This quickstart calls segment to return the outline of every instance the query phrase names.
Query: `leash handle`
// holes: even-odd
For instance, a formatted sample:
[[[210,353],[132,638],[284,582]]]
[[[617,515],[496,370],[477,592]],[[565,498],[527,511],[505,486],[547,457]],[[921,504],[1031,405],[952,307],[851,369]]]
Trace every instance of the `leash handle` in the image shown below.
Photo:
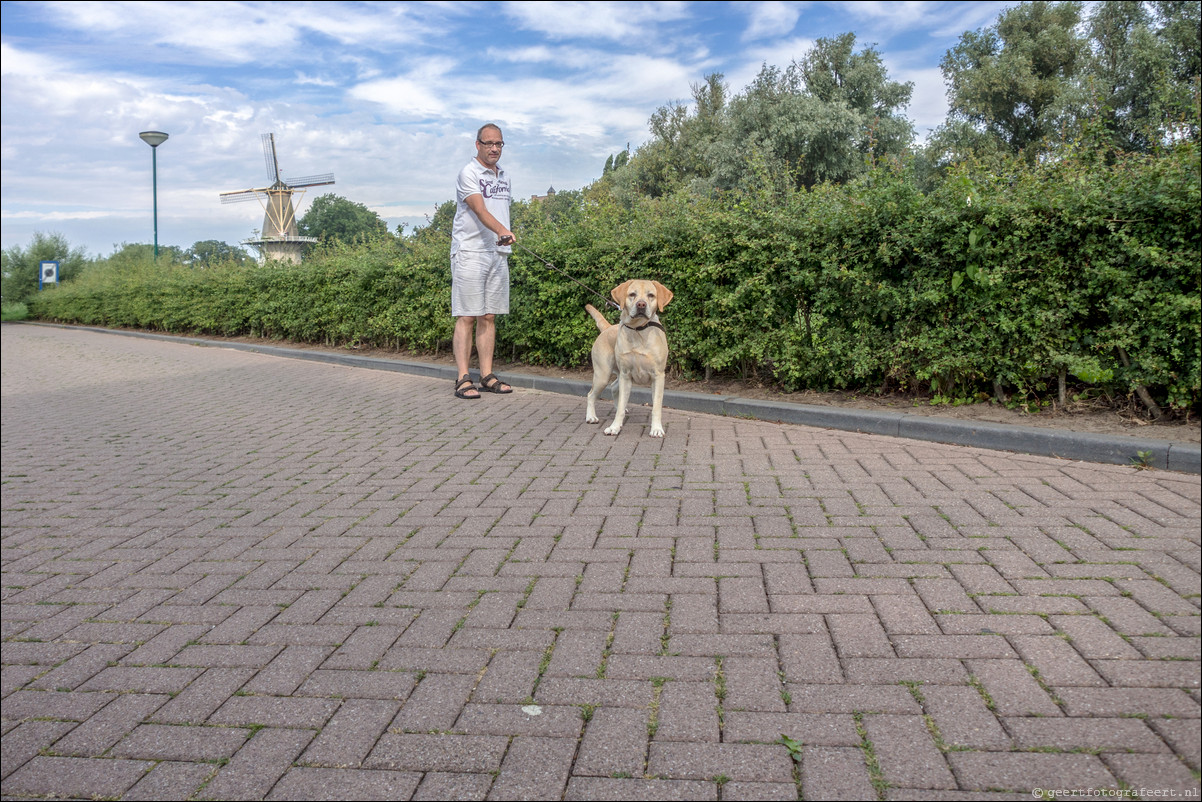
[[[516,247],[522,250],[545,265],[549,268],[559,273],[597,297],[601,298],[607,306],[620,311],[622,306],[574,278],[550,262],[519,243],[513,242]],[[508,244],[510,243],[498,241],[498,244]],[[504,240],[510,240],[507,236]]]

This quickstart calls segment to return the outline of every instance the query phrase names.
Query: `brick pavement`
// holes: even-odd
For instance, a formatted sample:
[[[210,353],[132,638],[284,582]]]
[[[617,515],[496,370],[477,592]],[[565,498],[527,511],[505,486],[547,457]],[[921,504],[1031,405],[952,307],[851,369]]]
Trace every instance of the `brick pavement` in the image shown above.
[[[1035,788],[1195,790],[1199,779],[1199,481],[1194,477],[664,410],[667,438],[647,438],[648,409],[638,407],[617,439],[583,423],[583,399],[530,391],[462,403],[445,381],[90,332],[3,326],[3,795],[139,799],[625,799],[1028,798]]]

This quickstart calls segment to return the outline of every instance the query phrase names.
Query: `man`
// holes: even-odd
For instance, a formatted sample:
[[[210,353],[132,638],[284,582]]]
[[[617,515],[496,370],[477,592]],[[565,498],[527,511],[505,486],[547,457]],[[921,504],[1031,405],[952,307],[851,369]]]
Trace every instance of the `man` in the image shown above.
[[[503,394],[513,390],[491,371],[496,335],[495,315],[509,312],[509,276],[507,259],[516,238],[509,228],[510,182],[506,173],[498,164],[504,145],[501,129],[490,122],[479,129],[476,139],[477,154],[459,173],[457,184],[457,206],[452,231],[451,265],[452,269],[452,314],[456,319],[453,337],[453,350],[459,378],[455,387],[455,397],[479,400],[482,391]],[[481,376],[479,389],[472,383],[469,371],[473,334],[473,329]]]

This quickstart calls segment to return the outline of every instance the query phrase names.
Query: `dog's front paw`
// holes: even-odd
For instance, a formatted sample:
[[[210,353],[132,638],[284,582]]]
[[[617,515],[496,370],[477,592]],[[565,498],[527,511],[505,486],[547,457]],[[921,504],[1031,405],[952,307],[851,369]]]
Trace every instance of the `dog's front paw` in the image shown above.
[[[665,430],[660,426],[652,426],[649,433],[650,437],[663,438],[665,435]]]
[[[598,417],[594,415],[586,415],[586,423],[591,424],[596,424],[600,422]]]
[[[607,435],[614,436],[619,434],[621,430],[622,426],[615,424],[611,424],[610,426],[604,429],[604,434]]]

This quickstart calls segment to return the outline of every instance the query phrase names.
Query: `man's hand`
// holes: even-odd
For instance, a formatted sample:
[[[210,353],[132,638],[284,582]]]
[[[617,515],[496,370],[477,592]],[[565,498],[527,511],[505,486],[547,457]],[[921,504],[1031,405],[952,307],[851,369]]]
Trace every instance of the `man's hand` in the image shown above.
[[[508,234],[500,237],[497,242],[497,246],[506,246],[514,244],[516,242],[516,238],[512,234]]]

